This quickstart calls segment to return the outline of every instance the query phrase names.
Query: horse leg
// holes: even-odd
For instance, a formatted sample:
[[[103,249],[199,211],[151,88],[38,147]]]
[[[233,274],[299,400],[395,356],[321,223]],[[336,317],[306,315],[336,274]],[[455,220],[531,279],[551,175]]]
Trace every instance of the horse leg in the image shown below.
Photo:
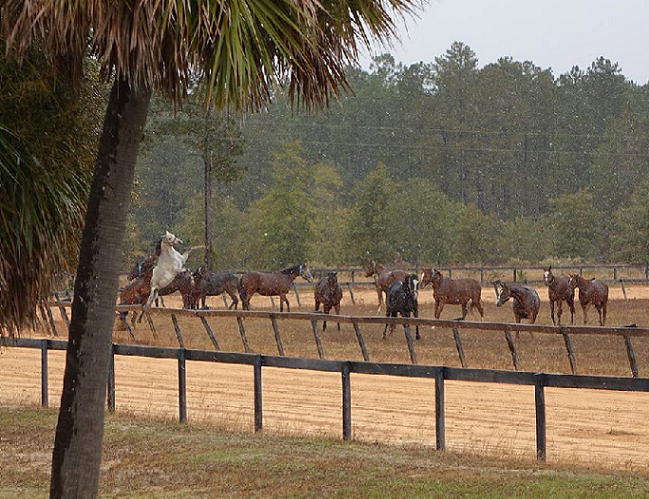
[[[476,300],[478,301],[472,300],[472,305],[475,305],[479,312],[482,320],[484,319],[484,309],[481,302],[481,299]]]
[[[315,312],[319,312],[320,304],[321,303],[316,297],[315,302]]]
[[[462,315],[462,319],[465,319],[467,314],[468,314],[468,301],[461,303]]]
[[[386,324],[383,332],[382,339],[386,339],[386,334],[388,329],[388,325],[390,328],[390,334],[394,333],[393,332],[394,326],[393,324]],[[395,317],[397,316],[396,312],[392,313],[386,312],[386,317]]]
[[[238,308],[238,301],[239,301],[235,293],[228,291],[228,295],[229,295],[232,301],[228,309],[230,310],[234,307],[235,310],[239,309]]]
[[[328,316],[331,308],[331,306],[327,304],[323,304],[323,309],[325,314]],[[326,331],[326,320],[324,320],[323,323],[323,332]]]
[[[554,326],[555,324],[556,326],[555,315],[555,301],[552,299],[550,299],[551,318]],[[559,324],[560,322],[560,311],[559,313]]]
[[[569,307],[571,312],[571,325],[575,324],[574,323],[574,317],[575,311],[574,300],[568,302]]]
[[[377,287],[378,301],[378,305],[377,314],[379,313],[383,304],[383,296],[381,288],[378,285]]]
[[[587,311],[589,307],[590,303],[585,303],[587,304],[582,304],[582,308],[584,319],[584,323],[586,326],[587,322]]]
[[[416,340],[420,340],[420,337],[419,326],[417,323],[416,328]],[[415,309],[413,312],[413,316],[416,318],[418,318],[418,309]]]
[[[340,304],[336,304],[338,305],[335,305],[335,309],[336,315],[340,315]],[[337,324],[337,328],[339,332],[341,329],[340,323],[338,321]]]
[[[439,319],[443,310],[445,304],[444,302],[440,300],[441,301],[436,301],[435,308],[435,318],[438,319]]]

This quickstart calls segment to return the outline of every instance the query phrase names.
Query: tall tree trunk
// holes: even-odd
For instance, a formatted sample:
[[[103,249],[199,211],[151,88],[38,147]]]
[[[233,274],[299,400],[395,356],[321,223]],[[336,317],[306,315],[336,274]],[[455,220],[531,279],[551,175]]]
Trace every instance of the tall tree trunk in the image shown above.
[[[210,142],[209,122],[211,111],[209,108],[205,117],[205,129],[203,153],[204,165],[204,211],[205,233],[205,261],[208,271],[213,271],[212,220],[212,177],[213,159],[212,146]]]
[[[75,285],[63,388],[52,461],[50,498],[93,498],[98,494],[103,434],[105,402],[111,343],[122,248],[136,160],[147,114],[150,97],[148,93],[136,94],[124,81],[115,81],[110,94],[97,156],[82,241]]]

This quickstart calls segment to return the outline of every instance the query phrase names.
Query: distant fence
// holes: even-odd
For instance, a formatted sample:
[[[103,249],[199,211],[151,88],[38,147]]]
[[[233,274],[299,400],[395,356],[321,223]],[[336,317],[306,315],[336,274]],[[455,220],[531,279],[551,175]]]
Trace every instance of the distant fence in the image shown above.
[[[296,358],[251,354],[186,349],[112,344],[107,396],[108,409],[113,412],[116,407],[115,372],[114,356],[119,355],[178,360],[178,403],[179,419],[181,423],[187,421],[187,396],[186,361],[211,362],[252,366],[254,375],[253,395],[254,399],[254,431],[262,431],[263,424],[262,367],[298,369],[340,373],[342,384],[342,435],[344,440],[352,440],[352,404],[351,373],[432,379],[435,383],[435,412],[436,448],[443,451],[446,447],[445,416],[445,380],[522,385],[534,386],[535,400],[536,454],[539,460],[546,460],[547,452],[545,387],[562,388],[580,388],[640,392],[649,392],[649,378],[571,375],[433,366]],[[48,350],[66,350],[68,342],[59,340],[20,338],[1,338],[0,345],[15,347],[41,349],[41,402],[43,406],[48,406]]]

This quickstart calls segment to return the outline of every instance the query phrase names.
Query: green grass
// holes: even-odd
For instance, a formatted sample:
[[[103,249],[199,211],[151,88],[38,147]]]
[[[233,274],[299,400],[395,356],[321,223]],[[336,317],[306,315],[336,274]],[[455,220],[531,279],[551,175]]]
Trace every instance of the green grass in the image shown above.
[[[424,447],[401,447],[346,442],[323,438],[299,438],[223,431],[210,427],[168,423],[110,415],[106,423],[100,493],[100,497],[185,499],[198,497],[331,498],[436,498],[541,498],[632,498],[649,497],[649,476],[565,466],[558,468],[527,461],[517,462],[435,451]],[[0,412],[0,498],[35,498],[47,496],[52,444],[57,412],[46,409],[3,407]]]

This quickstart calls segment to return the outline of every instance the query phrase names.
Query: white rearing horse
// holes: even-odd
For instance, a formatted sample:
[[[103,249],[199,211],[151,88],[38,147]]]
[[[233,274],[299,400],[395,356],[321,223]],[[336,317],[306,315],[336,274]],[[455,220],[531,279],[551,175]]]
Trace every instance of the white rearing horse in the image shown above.
[[[178,274],[184,271],[184,265],[188,258],[191,251],[195,249],[203,248],[205,246],[197,246],[189,248],[183,255],[174,248],[174,244],[183,242],[179,238],[167,231],[165,235],[161,240],[160,256],[159,254],[156,264],[153,270],[151,281],[151,291],[146,304],[147,307],[151,305],[158,295],[158,290],[170,284]]]

